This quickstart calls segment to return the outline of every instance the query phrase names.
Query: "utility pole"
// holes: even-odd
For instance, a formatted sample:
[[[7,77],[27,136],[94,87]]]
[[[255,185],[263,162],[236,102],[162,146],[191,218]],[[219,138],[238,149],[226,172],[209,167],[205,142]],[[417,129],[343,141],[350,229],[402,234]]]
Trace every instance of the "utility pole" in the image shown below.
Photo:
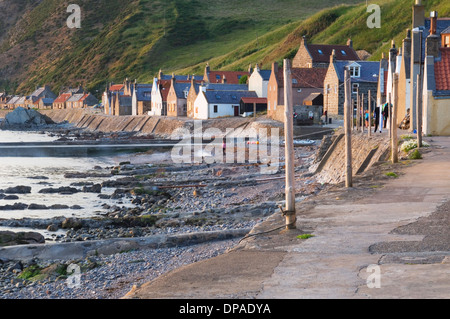
[[[391,114],[391,139],[392,143],[391,145],[392,159],[392,163],[398,163],[398,143],[397,120],[397,100],[398,100],[397,96],[398,92],[397,93],[398,83],[398,74],[394,73],[393,76],[393,96],[392,100],[393,106]]]
[[[372,112],[371,107],[371,90],[369,90],[368,93],[368,115],[369,113],[368,122],[368,137],[371,137],[371,123],[372,119],[371,112]]]
[[[419,148],[423,146],[422,139],[422,87],[421,74],[420,72],[417,76],[417,100],[416,104],[417,112],[416,111],[417,117],[417,147]]]
[[[286,178],[285,196],[286,200],[286,208],[284,213],[286,218],[286,229],[296,229],[295,192],[295,179],[294,156],[293,133],[293,107],[292,84],[292,78],[290,60],[288,59],[284,59],[284,84],[285,124],[285,158],[286,166],[285,170]]]
[[[351,93],[350,76],[349,69],[345,69],[345,81],[344,79],[345,86],[345,92],[344,115],[345,139],[346,168],[346,178],[345,183],[347,188],[352,187],[352,176],[353,172],[352,167],[352,160],[351,125],[350,121],[352,120],[353,106],[351,103]]]

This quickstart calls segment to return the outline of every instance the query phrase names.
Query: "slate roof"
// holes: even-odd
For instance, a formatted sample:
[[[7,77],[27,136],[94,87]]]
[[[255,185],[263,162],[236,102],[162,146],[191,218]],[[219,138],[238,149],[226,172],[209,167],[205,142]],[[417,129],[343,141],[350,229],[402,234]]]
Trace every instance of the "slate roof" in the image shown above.
[[[213,83],[210,83],[206,84],[206,90],[210,90],[229,91],[248,91],[248,85],[246,84],[231,84]]]
[[[327,72],[327,68],[292,68],[291,71],[293,83],[292,88],[323,88],[325,79]],[[277,76],[279,87],[284,87],[284,73],[283,69],[279,69]]]
[[[9,100],[8,100],[6,104],[13,104],[21,97],[19,96],[14,96]]]
[[[207,91],[205,92],[204,93],[206,98],[209,103],[214,104],[239,104],[241,99],[244,97],[256,98],[258,97],[255,91]]]
[[[450,48],[441,48],[441,57],[440,61],[436,61],[434,71],[435,71],[435,75],[436,91],[450,91]]]
[[[70,97],[67,101],[68,102],[77,102],[81,100],[84,96],[84,93],[79,93],[81,94],[75,94]]]
[[[54,100],[53,98],[41,98],[40,100],[45,104],[53,104]]]
[[[139,101],[146,101],[150,102],[151,101],[151,97],[152,85],[139,84],[135,87],[137,99]]]
[[[330,57],[332,53],[333,49],[335,50],[336,60],[345,60],[349,61],[360,60],[359,56],[354,49],[348,46],[344,45],[335,45],[313,44],[307,44],[307,49],[311,56],[314,62],[321,62],[330,63]]]
[[[26,98],[24,95],[23,97],[19,97],[14,103],[15,104],[25,104]]]
[[[378,78],[380,67],[380,62],[362,61],[336,61],[335,64],[339,79],[340,82],[344,82],[344,74],[345,68],[355,62],[361,65],[360,73],[360,77],[352,77],[352,82],[373,82],[378,83]]]
[[[184,91],[189,92],[191,86],[191,82],[185,83],[179,83],[175,82],[174,87],[174,88],[177,98],[185,98],[185,96]]]
[[[175,80],[178,81],[191,81],[192,76],[190,75],[175,75]],[[163,74],[161,77],[161,80],[171,80],[173,76],[174,75],[167,75]],[[194,80],[197,81],[201,81],[203,80],[203,76],[194,76]]]

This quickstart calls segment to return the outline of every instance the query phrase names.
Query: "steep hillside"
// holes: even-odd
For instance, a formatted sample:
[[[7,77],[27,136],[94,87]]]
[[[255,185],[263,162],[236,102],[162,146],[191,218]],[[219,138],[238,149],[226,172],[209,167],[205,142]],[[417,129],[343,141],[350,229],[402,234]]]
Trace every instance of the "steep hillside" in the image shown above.
[[[2,0],[0,4],[11,9],[16,18],[2,26],[0,42],[0,87],[16,88],[16,92],[27,93],[37,85],[49,83],[58,90],[64,85],[73,85],[81,84],[92,90],[102,90],[108,81],[120,81],[125,77],[136,78],[141,81],[150,81],[161,67],[167,72],[196,65],[230,52],[252,41],[257,43],[268,33],[283,27],[278,39],[282,38],[292,30],[292,26],[282,27],[290,23],[295,23],[324,8],[341,2],[320,0],[312,2],[305,0],[252,0],[246,1],[230,0],[226,1],[212,0],[78,0],[82,13],[81,29],[68,29],[65,22],[69,15],[66,11],[68,5],[74,1],[66,0]],[[356,3],[360,0],[346,0],[347,3]]]

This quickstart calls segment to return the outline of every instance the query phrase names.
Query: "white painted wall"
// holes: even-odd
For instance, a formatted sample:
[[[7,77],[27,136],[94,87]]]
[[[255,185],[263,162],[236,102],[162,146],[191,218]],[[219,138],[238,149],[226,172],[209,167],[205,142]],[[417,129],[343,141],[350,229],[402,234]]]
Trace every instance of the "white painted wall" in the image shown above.
[[[264,81],[262,77],[256,68],[255,69],[249,78],[249,91],[255,91],[258,97],[263,98],[267,98],[268,89],[268,85],[269,81]]]

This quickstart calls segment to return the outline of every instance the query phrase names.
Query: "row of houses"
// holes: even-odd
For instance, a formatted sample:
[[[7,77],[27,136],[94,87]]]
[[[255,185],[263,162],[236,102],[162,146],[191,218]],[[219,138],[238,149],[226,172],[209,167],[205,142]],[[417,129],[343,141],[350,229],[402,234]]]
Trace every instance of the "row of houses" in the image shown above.
[[[20,96],[18,95],[12,96],[5,93],[0,93],[0,108],[5,109],[15,109],[19,107],[34,109],[64,109],[83,108],[92,107],[98,104],[98,99],[90,93],[85,92],[82,87],[74,88],[75,89],[70,88],[62,92],[58,95],[52,92],[51,88],[47,85],[41,87],[37,87],[36,90],[27,96]]]
[[[437,12],[432,11],[428,18],[421,0],[417,0],[412,8],[412,28],[407,30],[400,49],[393,42],[387,56],[384,53],[380,61],[366,61],[367,51],[355,51],[351,38],[343,45],[310,44],[305,36],[301,39],[298,50],[291,64],[292,83],[294,108],[314,110],[317,115],[326,114],[330,117],[344,115],[344,70],[350,70],[352,99],[355,107],[359,99],[367,110],[370,96],[372,105],[382,105],[388,101],[396,105],[398,124],[407,116],[411,116],[411,130],[416,130],[416,106],[417,96],[422,96],[424,130],[426,134],[450,134],[450,22],[450,18],[439,18]],[[101,97],[105,113],[112,116],[136,115],[155,116],[184,117],[196,119],[206,119],[239,116],[263,112],[273,119],[282,121],[284,117],[284,84],[283,68],[274,62],[269,70],[262,70],[258,64],[249,66],[247,71],[213,71],[207,63],[203,75],[164,74],[161,69],[151,84],[142,84],[125,79],[121,84],[109,83]],[[89,107],[99,102],[94,97],[80,88],[66,91],[55,97],[47,86],[37,89],[30,97],[11,97],[0,94],[0,106],[11,108],[22,106],[41,108],[51,107],[57,109]]]

